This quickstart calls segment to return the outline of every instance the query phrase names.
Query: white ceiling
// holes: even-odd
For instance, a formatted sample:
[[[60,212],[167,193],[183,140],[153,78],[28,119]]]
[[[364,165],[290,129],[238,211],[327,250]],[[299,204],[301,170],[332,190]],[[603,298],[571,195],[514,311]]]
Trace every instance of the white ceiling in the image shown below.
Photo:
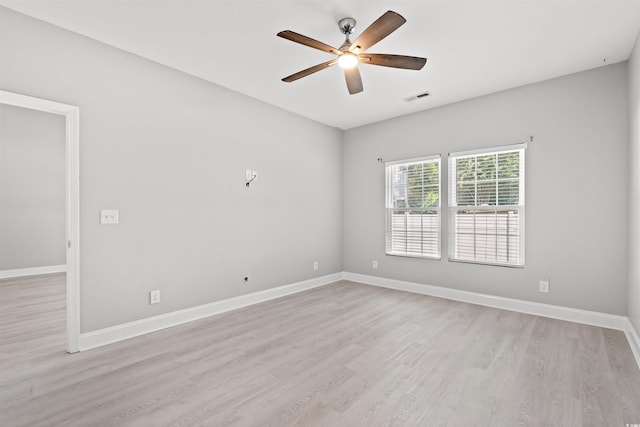
[[[331,126],[346,129],[518,86],[626,60],[640,29],[640,1],[388,1],[325,1],[237,0],[233,1],[155,0],[0,0],[4,6],[158,62]],[[360,65],[365,92],[355,95],[348,95],[341,68],[332,67],[292,83],[281,82],[280,78],[330,59],[332,55],[276,37],[278,31],[289,29],[337,47],[344,41],[336,23],[342,17],[353,16],[358,22],[351,40],[389,8],[407,18],[407,23],[367,52],[427,56],[427,64],[420,72],[367,65]],[[432,96],[409,102],[404,99],[426,91]]]

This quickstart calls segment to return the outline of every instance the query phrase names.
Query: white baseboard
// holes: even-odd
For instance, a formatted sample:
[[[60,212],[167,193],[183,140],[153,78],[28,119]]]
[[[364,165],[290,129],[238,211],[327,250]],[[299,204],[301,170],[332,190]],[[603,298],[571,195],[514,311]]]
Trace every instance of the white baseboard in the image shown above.
[[[364,284],[404,291],[464,302],[546,317],[617,330],[624,331],[638,366],[640,369],[640,337],[628,317],[578,309],[495,296],[430,285],[426,285],[417,283],[347,272],[343,272],[343,279]]]
[[[87,350],[214,315],[303,291],[335,282],[343,279],[359,283],[404,291],[486,306],[584,324],[624,331],[639,367],[640,367],[640,337],[627,317],[553,305],[545,304],[435,286],[346,272],[341,272],[300,282],[198,306],[86,333],[80,335],[80,351]]]
[[[178,325],[236,309],[332,283],[342,279],[342,272],[265,290],[189,308],[102,329],[81,334],[79,346],[80,351],[91,349]]]
[[[50,274],[53,273],[66,272],[67,268],[66,264],[64,265],[60,265],[40,267],[5,270],[0,270],[0,279],[20,277],[36,275]]]
[[[634,327],[629,318],[626,319],[627,327],[625,333],[626,336],[632,351],[634,355],[639,368],[640,368],[640,337]]]
[[[378,277],[348,272],[343,272],[343,279],[365,284],[399,290],[475,304],[535,315],[623,331],[627,331],[630,324],[627,317],[547,304],[526,301],[454,289]]]

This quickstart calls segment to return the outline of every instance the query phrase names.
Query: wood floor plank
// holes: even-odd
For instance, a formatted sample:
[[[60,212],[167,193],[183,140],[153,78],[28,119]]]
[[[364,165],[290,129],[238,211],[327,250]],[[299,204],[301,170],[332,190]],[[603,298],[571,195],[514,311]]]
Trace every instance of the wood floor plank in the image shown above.
[[[343,281],[70,356],[65,353],[65,274],[51,275],[0,280],[0,425],[9,427],[62,425],[75,426],[409,426],[509,426],[520,425],[575,426],[640,424],[640,373],[626,338],[622,332]]]
[[[629,424],[634,423],[634,415],[640,411],[640,381],[634,381],[634,363],[632,351],[619,351],[619,349],[626,349],[629,345],[624,335],[620,334],[616,331],[608,329],[602,329],[605,345],[605,349],[612,373],[613,388],[616,394],[616,399],[622,407],[622,416],[625,424]]]

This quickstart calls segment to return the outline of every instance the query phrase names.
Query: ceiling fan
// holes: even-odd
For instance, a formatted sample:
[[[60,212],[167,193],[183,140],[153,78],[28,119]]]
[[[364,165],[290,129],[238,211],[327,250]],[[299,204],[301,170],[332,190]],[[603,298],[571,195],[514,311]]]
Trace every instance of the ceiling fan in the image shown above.
[[[357,67],[358,63],[405,69],[421,70],[426,62],[427,58],[400,55],[384,54],[368,54],[363,52],[380,41],[404,24],[407,20],[397,13],[392,11],[388,11],[379,18],[363,31],[355,41],[351,42],[349,38],[356,24],[355,19],[349,17],[341,19],[338,23],[339,28],[346,38],[343,44],[337,49],[324,43],[289,30],[279,32],[277,36],[329,53],[334,54],[338,57],[298,72],[282,79],[285,82],[292,82],[337,64],[344,69],[346,82],[349,93],[353,95],[363,91],[362,79]]]

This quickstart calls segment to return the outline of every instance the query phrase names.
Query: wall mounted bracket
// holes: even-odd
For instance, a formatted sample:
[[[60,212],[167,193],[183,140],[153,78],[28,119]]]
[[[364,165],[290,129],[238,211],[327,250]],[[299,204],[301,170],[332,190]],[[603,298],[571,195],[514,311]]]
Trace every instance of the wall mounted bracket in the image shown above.
[[[256,180],[258,175],[257,171],[250,170],[246,170],[245,181],[245,186],[249,188],[252,182]]]

